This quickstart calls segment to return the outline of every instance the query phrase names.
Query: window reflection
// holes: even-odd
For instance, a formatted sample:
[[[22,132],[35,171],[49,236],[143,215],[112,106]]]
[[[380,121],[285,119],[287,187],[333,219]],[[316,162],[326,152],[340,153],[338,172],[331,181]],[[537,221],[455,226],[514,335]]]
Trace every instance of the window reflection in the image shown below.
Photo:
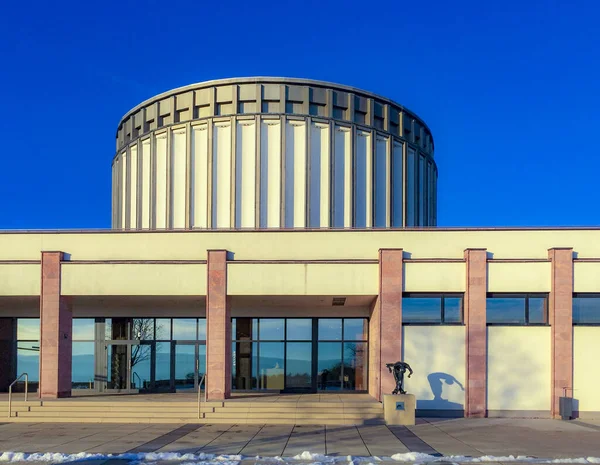
[[[259,345],[259,365],[260,369],[259,378],[259,389],[275,389],[280,390],[284,388],[284,342],[261,342]]]
[[[587,296],[578,295],[573,298],[573,324],[600,324],[600,296],[595,295]]]
[[[259,328],[259,340],[284,340],[284,319],[260,319]]]
[[[72,389],[94,389],[94,360],[95,362],[94,352],[95,342],[73,342],[72,347]]]
[[[318,389],[323,390],[341,390],[342,352],[342,344],[337,342],[318,342],[318,364],[317,379]]]
[[[319,340],[342,340],[342,319],[318,319],[318,334]]]

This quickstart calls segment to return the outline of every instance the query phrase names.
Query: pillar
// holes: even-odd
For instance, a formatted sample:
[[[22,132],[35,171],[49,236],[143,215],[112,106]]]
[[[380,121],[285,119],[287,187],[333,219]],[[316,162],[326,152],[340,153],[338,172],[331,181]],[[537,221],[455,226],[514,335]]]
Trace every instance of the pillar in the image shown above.
[[[41,269],[40,321],[41,329],[40,354],[40,378],[39,395],[43,398],[50,398],[69,397],[71,393],[72,339],[72,314],[70,298],[61,295],[61,263],[63,256],[63,252],[42,252]]]
[[[466,384],[465,417],[485,417],[487,412],[487,337],[486,314],[487,282],[487,249],[466,249],[464,253],[466,264],[466,289],[464,299],[464,317],[466,328]]]
[[[0,392],[8,391],[9,384],[17,377],[15,364],[16,356],[16,318],[0,318]]]
[[[208,400],[223,400],[230,397],[231,389],[231,323],[230,304],[227,295],[227,250],[208,250],[206,311],[207,325],[207,374],[206,387]]]
[[[551,291],[549,297],[549,322],[551,326],[551,412],[552,418],[560,418],[559,409],[559,399],[565,391],[569,397],[573,394],[573,337],[572,314],[573,279],[573,248],[553,248],[548,251],[551,262]]]
[[[370,370],[369,393],[380,402],[383,398],[383,394],[391,394],[395,387],[395,380],[386,367],[386,363],[393,363],[402,359],[402,301],[403,279],[403,249],[379,249],[379,294],[371,308],[369,341],[370,349]]]

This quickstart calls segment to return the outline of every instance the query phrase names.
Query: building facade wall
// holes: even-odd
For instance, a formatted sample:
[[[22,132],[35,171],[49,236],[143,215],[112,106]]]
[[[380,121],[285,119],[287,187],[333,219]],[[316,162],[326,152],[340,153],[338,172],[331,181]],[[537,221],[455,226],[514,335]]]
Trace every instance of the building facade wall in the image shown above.
[[[466,368],[465,363],[465,327],[461,325],[457,326],[416,326],[411,325],[402,327],[403,335],[403,359],[411,364],[415,372],[406,382],[410,393],[416,395],[418,414],[422,416],[463,416],[465,403]]]
[[[123,118],[117,132],[117,153],[113,161],[113,227],[117,229],[228,229],[301,228],[378,228],[412,226],[432,226],[436,224],[437,168],[433,158],[433,140],[429,129],[416,115],[388,99],[349,87],[315,81],[274,78],[249,78],[206,82],[174,90],[142,103]]]
[[[549,327],[533,327],[489,326],[488,331],[488,340],[487,407],[490,415],[504,415],[521,414],[525,412],[535,412],[542,417],[549,417],[550,413],[551,387],[549,382],[551,374],[551,338]]]
[[[594,399],[594,362],[598,355],[593,308],[584,322],[575,310],[571,292],[593,296],[600,293],[600,282],[594,278],[600,255],[598,230],[440,231],[398,231],[211,232],[1,233],[0,264],[9,275],[12,268],[20,279],[0,282],[0,318],[39,318],[40,300],[33,290],[41,287],[41,250],[62,250],[60,293],[51,297],[68,303],[74,318],[152,317],[207,318],[206,299],[209,284],[206,263],[209,248],[227,250],[226,285],[230,318],[370,318],[368,384],[376,398],[389,387],[381,382],[390,379],[381,364],[388,361],[375,348],[385,340],[402,341],[404,357],[416,372],[405,386],[417,395],[422,410],[429,410],[427,402],[436,400],[437,385],[442,383],[441,404],[435,410],[465,410],[471,399],[467,390],[459,396],[458,381],[467,389],[469,374],[480,368],[464,356],[474,349],[468,335],[467,300],[468,286],[476,285],[484,297],[521,293],[543,297],[549,302],[557,287],[571,284],[554,305],[562,312],[561,333],[567,328],[573,334],[572,381],[566,388],[572,390],[580,416],[595,416],[600,410]],[[551,358],[568,356],[557,342],[548,303],[548,321],[531,325],[483,321],[485,344],[479,346],[487,366],[479,382],[485,393],[484,415],[549,415],[553,404]],[[420,294],[462,296],[465,307],[462,322],[432,326],[406,323],[409,314],[401,299]],[[384,287],[379,250],[402,251],[401,264],[394,260],[393,273]],[[480,272],[477,281],[468,280],[468,257],[464,250],[480,254]],[[404,327],[378,315],[382,295],[387,313],[401,314]],[[557,266],[553,251],[561,252],[560,272],[554,271]],[[333,298],[346,298],[342,306],[333,306]],[[14,347],[14,341],[4,334],[4,344]],[[450,384],[439,373],[451,375],[456,380]],[[555,244],[568,244],[571,248],[551,249]],[[469,248],[469,244],[485,246],[485,250]],[[569,265],[574,271],[574,279],[569,280]],[[433,386],[429,376],[438,373]],[[225,384],[218,388],[226,395]]]

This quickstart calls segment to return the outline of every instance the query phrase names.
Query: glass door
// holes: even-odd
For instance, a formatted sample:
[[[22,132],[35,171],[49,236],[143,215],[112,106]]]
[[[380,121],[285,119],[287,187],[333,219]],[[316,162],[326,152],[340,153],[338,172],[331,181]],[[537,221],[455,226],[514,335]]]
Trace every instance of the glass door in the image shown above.
[[[314,357],[313,358],[314,348],[313,336],[316,329],[314,320],[307,318],[288,318],[285,323],[286,329],[285,358],[285,392],[316,392]]]
[[[154,344],[150,342],[141,342],[138,344],[133,344],[130,349],[131,353],[130,358],[130,389],[146,392],[152,389],[152,375],[151,371],[152,361],[152,357],[154,349]]]
[[[174,390],[177,392],[197,391],[199,382],[202,376],[205,372],[206,345],[193,342],[173,342],[173,349],[172,351],[174,372],[173,377]]]

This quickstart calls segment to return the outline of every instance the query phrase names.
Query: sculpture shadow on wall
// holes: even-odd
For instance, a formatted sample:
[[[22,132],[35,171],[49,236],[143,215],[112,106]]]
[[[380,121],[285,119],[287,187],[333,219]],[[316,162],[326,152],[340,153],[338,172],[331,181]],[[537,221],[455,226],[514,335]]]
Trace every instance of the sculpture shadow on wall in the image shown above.
[[[434,398],[430,400],[417,400],[417,408],[427,410],[461,410],[464,408],[463,404],[452,402],[442,397],[443,391],[443,386],[447,385],[451,386],[456,385],[463,391],[465,390],[463,385],[453,376],[447,373],[439,372],[436,372],[426,375],[431,388]]]

